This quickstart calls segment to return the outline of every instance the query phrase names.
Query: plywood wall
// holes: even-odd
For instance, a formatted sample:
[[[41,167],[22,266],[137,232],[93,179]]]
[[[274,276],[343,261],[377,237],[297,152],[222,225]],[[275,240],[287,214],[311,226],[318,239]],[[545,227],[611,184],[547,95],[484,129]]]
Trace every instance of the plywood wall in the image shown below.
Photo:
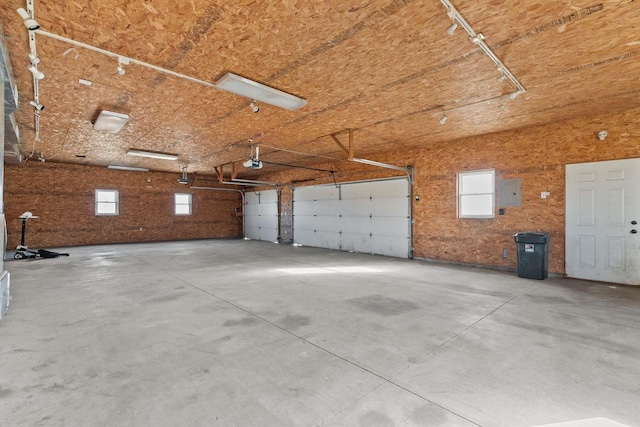
[[[640,157],[640,110],[632,110],[625,113],[581,119],[432,145],[416,151],[396,150],[371,159],[401,166],[411,165],[416,169],[413,190],[413,244],[415,257],[516,269],[515,245],[512,235],[519,231],[539,231],[551,234],[549,270],[556,273],[564,273],[564,168],[567,163],[575,163]],[[120,172],[102,168],[30,162],[22,166],[10,166],[6,168],[5,203],[9,233],[8,248],[16,247],[19,237],[19,214],[28,210],[42,218],[31,222],[26,242],[32,246],[48,247],[74,245],[241,236],[242,226],[234,211],[242,202],[238,193],[194,191],[194,214],[190,217],[175,217],[172,210],[172,194],[187,189],[176,184],[177,174]],[[521,179],[521,207],[507,207],[505,213],[492,219],[457,219],[456,214],[456,175],[459,171],[495,168],[497,179]],[[317,166],[341,170],[334,178],[338,181],[352,181],[399,175],[391,171],[345,162]],[[95,217],[93,193],[96,188],[115,188],[121,191],[121,215],[117,217]],[[263,178],[296,186],[334,182],[329,174],[294,169]],[[281,191],[281,241],[292,240],[291,189],[286,184]],[[607,130],[608,138],[600,142],[595,135],[601,130]],[[544,190],[551,193],[545,200],[539,196]],[[355,134],[356,154],[358,138]],[[503,248],[508,256],[503,259]]]
[[[28,221],[26,241],[27,245],[34,248],[82,245],[227,237],[241,237],[242,225],[234,210],[241,206],[241,196],[238,192],[198,191],[177,183],[178,173],[148,173],[116,171],[96,167],[58,164],[30,161],[20,166],[7,166],[5,170],[5,211],[7,220],[8,238],[7,249],[14,249],[20,240],[20,222],[17,218],[25,211],[29,211],[40,218]],[[96,189],[114,189],[119,191],[120,201],[120,214],[116,216],[95,216],[94,206]],[[173,195],[177,192],[192,193],[192,216],[174,216]]]
[[[398,150],[372,159],[401,166],[413,165],[415,169],[415,182],[413,188],[413,240],[415,257],[515,269],[516,258],[513,234],[520,231],[546,232],[551,235],[549,270],[556,273],[564,273],[564,170],[566,164],[627,158],[640,157],[640,125],[639,110],[632,110],[627,113],[573,120],[549,125],[493,134],[429,146],[420,150],[409,152]],[[491,219],[458,219],[456,212],[456,181],[458,172],[494,168],[497,180],[515,178],[521,179],[521,207],[506,207],[505,214]],[[338,180],[344,181],[359,180],[392,175],[387,171],[359,165],[341,163],[337,165],[341,170]],[[304,180],[315,177],[308,172],[290,172],[268,178],[283,181]],[[287,239],[291,237],[290,221],[283,221],[281,235]],[[328,176],[315,174],[316,180],[297,185],[332,182]],[[283,198],[283,218],[291,205],[289,195]],[[608,130],[608,138],[604,141],[597,140],[596,133],[601,130]],[[543,200],[540,194],[543,190],[551,194]],[[503,257],[504,248],[507,256]]]

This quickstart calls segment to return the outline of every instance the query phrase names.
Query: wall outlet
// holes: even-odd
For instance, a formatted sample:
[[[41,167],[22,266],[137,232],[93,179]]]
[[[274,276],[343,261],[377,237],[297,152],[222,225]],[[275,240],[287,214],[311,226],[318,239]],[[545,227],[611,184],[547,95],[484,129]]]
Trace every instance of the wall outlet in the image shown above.
[[[503,248],[502,252],[502,256],[503,258],[507,258],[507,249],[505,248]]]
[[[550,196],[550,192],[546,191],[544,191],[540,193],[540,195],[541,199],[545,199]]]

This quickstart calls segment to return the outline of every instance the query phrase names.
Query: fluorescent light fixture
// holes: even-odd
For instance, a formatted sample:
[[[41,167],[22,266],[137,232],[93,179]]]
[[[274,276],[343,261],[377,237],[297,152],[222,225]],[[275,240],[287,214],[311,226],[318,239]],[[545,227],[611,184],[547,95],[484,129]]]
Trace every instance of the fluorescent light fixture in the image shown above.
[[[118,133],[124,125],[128,122],[129,116],[125,114],[118,113],[105,110],[102,110],[94,124],[93,129],[97,131],[112,133]]]
[[[129,166],[117,165],[108,165],[107,167],[110,169],[118,170],[131,171],[144,172],[148,172],[149,170],[148,168],[138,167]]]
[[[126,154],[140,157],[144,157],[156,159],[167,160],[178,160],[178,155],[163,153],[145,151],[132,149],[129,149]]]
[[[216,82],[216,87],[223,90],[255,100],[289,110],[294,110],[306,105],[306,100],[279,90],[240,76],[229,72]]]

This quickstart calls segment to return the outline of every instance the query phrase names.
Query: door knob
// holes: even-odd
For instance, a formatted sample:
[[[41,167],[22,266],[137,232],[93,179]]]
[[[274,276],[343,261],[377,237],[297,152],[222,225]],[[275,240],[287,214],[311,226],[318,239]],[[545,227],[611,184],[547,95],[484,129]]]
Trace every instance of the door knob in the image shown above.
[[[637,230],[636,229],[632,229],[630,232],[632,233],[630,234],[636,234],[637,232]]]

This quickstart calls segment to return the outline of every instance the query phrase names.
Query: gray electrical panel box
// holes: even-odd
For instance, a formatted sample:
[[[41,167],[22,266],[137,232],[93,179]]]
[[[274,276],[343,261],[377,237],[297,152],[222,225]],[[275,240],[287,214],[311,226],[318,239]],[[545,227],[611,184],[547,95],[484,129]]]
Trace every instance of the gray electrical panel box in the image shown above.
[[[521,206],[521,198],[520,179],[502,179],[498,181],[498,203],[499,207],[506,207]]]

